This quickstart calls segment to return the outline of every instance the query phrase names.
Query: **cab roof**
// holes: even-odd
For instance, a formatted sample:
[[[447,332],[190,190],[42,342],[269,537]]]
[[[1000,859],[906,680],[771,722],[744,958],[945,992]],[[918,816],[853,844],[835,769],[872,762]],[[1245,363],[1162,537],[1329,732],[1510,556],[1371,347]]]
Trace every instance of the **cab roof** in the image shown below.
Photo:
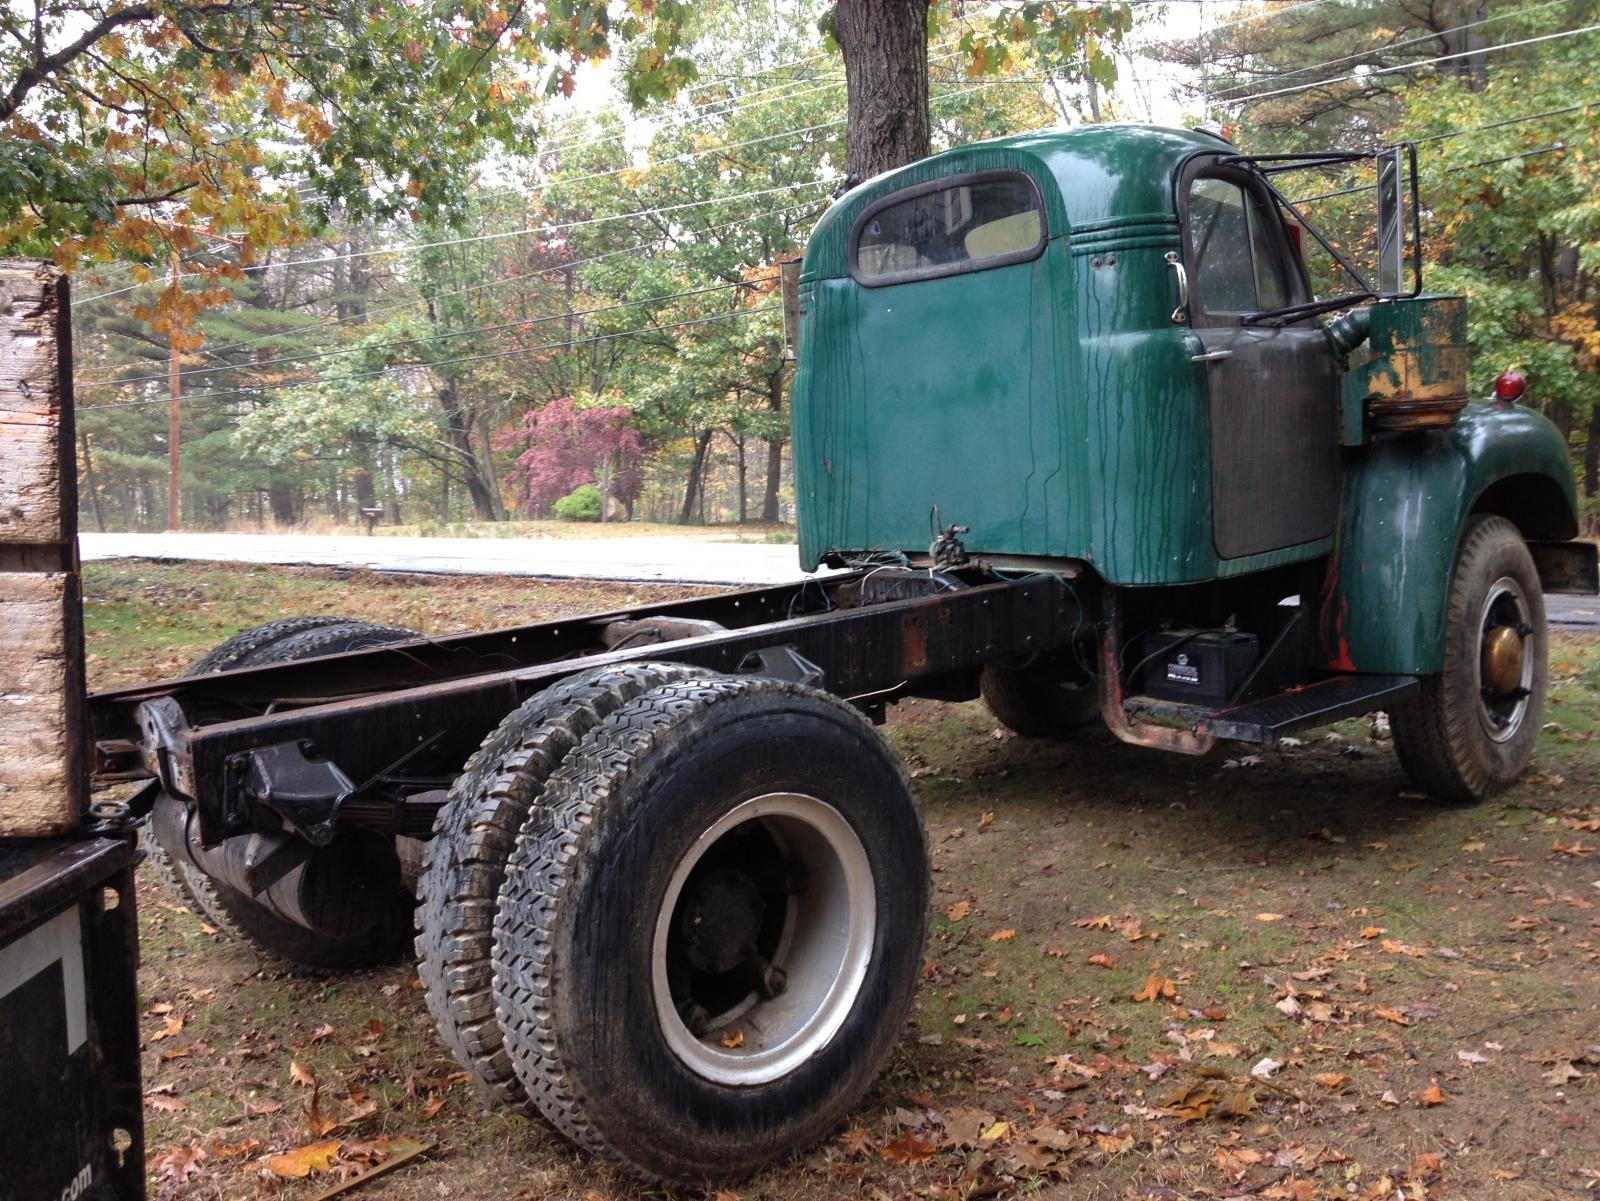
[[[1010,136],[957,147],[871,179],[843,196],[819,219],[806,248],[803,279],[835,278],[848,274],[848,238],[858,215],[870,204],[898,190],[947,176],[995,170],[1019,170],[1034,178],[1044,199],[1049,236],[1097,231],[1120,225],[1174,220],[1174,179],[1185,163],[1197,154],[1233,152],[1229,144],[1208,133],[1138,124],[1088,124],[1065,130],[1048,130]]]

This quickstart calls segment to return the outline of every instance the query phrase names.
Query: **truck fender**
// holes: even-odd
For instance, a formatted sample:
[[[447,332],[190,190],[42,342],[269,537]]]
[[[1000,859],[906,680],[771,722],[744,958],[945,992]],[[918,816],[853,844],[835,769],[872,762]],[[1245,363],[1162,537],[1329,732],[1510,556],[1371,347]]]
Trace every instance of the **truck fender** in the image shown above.
[[[1429,674],[1441,670],[1446,604],[1456,549],[1467,520],[1476,513],[1495,513],[1511,520],[1527,540],[1560,542],[1577,534],[1577,502],[1567,448],[1555,426],[1532,409],[1482,401],[1468,406],[1450,428],[1382,436],[1348,455],[1338,534],[1319,600],[1319,643],[1323,666],[1336,671]]]

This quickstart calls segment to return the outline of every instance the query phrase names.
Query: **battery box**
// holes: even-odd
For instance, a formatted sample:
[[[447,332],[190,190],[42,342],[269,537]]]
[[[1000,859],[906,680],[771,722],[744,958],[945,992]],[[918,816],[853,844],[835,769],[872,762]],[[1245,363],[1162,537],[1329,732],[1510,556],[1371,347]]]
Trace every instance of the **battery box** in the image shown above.
[[[1253,634],[1224,630],[1175,630],[1154,631],[1143,638],[1141,678],[1137,686],[1143,694],[1156,698],[1215,708],[1225,705],[1234,696],[1259,661],[1259,639]]]

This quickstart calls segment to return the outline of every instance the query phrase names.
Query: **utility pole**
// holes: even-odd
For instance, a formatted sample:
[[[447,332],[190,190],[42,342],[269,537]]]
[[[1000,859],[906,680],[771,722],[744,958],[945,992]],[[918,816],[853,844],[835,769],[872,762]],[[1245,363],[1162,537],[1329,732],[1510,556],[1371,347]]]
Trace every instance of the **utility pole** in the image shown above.
[[[177,531],[180,527],[180,491],[179,474],[180,452],[180,405],[181,397],[180,354],[176,327],[169,330],[169,362],[168,371],[169,393],[169,475],[167,531]],[[175,254],[172,263],[171,280],[173,289],[178,288],[180,279],[178,259]]]

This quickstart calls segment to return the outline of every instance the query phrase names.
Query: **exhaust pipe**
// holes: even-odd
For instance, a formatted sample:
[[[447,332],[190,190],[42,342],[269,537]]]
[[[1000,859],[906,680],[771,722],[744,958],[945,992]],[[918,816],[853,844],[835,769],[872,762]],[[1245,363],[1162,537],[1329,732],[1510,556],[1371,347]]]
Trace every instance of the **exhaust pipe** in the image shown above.
[[[153,834],[169,856],[185,863],[283,920],[335,939],[352,937],[367,931],[392,913],[395,895],[402,888],[401,867],[394,847],[383,835],[356,827],[341,827],[328,844],[319,848],[291,834],[259,832],[231,837],[208,849],[199,844],[197,814],[165,792],[155,802],[150,819]]]

